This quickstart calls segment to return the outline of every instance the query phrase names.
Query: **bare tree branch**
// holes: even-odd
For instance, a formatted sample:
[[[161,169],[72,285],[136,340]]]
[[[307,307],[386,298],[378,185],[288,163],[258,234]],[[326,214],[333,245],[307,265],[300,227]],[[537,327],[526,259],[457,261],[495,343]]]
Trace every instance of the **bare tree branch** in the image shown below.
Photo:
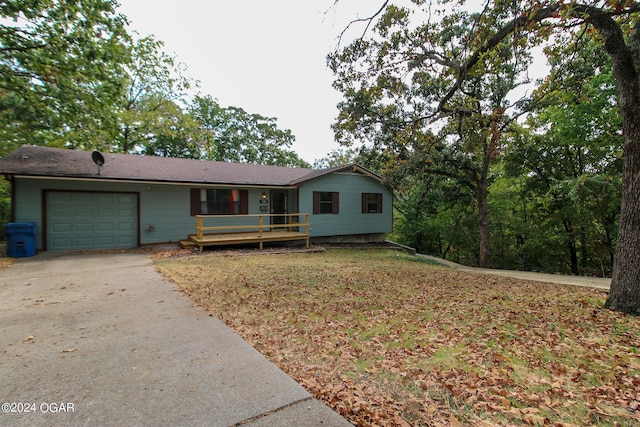
[[[447,102],[451,100],[455,94],[462,86],[467,77],[467,73],[479,62],[481,55],[489,51],[496,46],[510,34],[518,28],[523,26],[530,21],[539,21],[553,16],[553,12],[557,10],[558,6],[549,8],[543,8],[537,11],[532,18],[526,15],[513,19],[504,26],[492,37],[488,40],[463,63],[458,73],[458,76],[453,85],[440,101],[437,110],[444,112],[452,111],[446,106]]]
[[[482,55],[495,47],[511,34],[530,23],[540,23],[546,19],[554,17],[563,6],[561,3],[549,6],[527,13],[525,13],[507,23],[501,28],[463,63],[459,70],[457,79],[439,103],[437,110],[443,112],[454,112],[446,105],[461,88],[470,70],[478,63]],[[640,3],[634,1],[628,7],[610,12],[606,12],[599,8],[593,6],[579,4],[574,6],[569,12],[573,17],[582,19],[597,28],[605,38],[605,46],[608,52],[614,52],[625,47],[620,45],[620,41],[624,45],[624,39],[607,31],[611,28],[618,28],[612,17],[640,11]],[[638,43],[638,52],[640,52],[640,29],[637,23],[633,30]],[[612,47],[607,47],[607,38],[609,43]]]
[[[363,39],[372,23],[374,19],[380,15],[384,10],[387,6],[390,0],[385,0],[377,12],[375,12],[372,16],[365,18],[360,18],[350,21],[348,25],[342,30],[338,37],[338,41],[337,45],[336,50],[338,49],[341,43],[342,39],[344,35],[349,29],[353,25],[360,22],[367,22],[366,26],[360,38]],[[334,7],[338,2],[340,0],[335,0]]]

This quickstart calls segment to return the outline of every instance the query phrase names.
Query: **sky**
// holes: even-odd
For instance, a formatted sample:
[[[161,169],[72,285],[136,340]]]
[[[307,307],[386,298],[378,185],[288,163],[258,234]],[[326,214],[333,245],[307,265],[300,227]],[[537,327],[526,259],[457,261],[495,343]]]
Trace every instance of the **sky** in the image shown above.
[[[233,106],[243,108],[246,112],[277,118],[278,128],[291,130],[296,139],[291,149],[311,165],[317,159],[324,158],[332,150],[340,148],[330,127],[338,114],[337,103],[343,98],[332,86],[334,77],[326,64],[326,56],[338,47],[338,38],[352,20],[373,16],[385,1],[379,0],[120,0],[120,10],[131,21],[130,30],[135,31],[142,37],[152,35],[165,43],[165,53],[174,56],[187,67],[185,75],[200,82],[199,94],[212,96],[224,107]],[[361,35],[366,27],[359,22],[346,33],[341,45]],[[547,67],[537,62],[532,78],[545,75]],[[525,91],[531,92],[530,87],[518,89],[520,97]],[[477,0],[470,0],[469,4],[475,4]]]
[[[143,36],[152,35],[165,43],[165,53],[176,56],[187,68],[185,75],[200,82],[199,92],[217,99],[222,107],[237,106],[248,112],[276,118],[279,129],[290,129],[296,138],[292,148],[301,158],[311,163],[339,147],[330,128],[338,113],[336,106],[342,96],[332,88],[333,75],[326,65],[326,56],[337,47],[339,35],[352,19],[373,15],[382,3],[374,0],[316,0],[160,0],[149,1],[132,0],[120,0],[120,10],[131,21],[130,29]]]

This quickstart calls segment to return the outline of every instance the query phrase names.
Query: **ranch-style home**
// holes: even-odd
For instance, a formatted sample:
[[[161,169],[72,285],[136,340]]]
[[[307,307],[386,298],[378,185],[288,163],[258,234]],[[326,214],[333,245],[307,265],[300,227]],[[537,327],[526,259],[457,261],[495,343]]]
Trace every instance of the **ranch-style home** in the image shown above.
[[[35,246],[42,251],[127,248],[160,243],[180,242],[202,248],[209,245],[244,243],[259,244],[274,241],[299,241],[309,245],[309,241],[360,242],[382,241],[392,229],[392,194],[383,183],[382,177],[356,164],[322,170],[121,154],[111,154],[25,145],[0,160],[0,173],[11,182],[12,202],[11,221],[18,223],[35,223]]]

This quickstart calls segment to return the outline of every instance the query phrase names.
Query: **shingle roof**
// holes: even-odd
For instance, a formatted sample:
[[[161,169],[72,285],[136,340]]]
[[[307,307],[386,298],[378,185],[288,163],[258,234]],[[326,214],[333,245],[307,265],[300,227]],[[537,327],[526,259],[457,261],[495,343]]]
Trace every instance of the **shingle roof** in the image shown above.
[[[0,173],[16,175],[128,180],[164,182],[285,186],[290,185],[317,171],[311,169],[196,160],[192,159],[171,158],[122,154],[103,154],[106,164],[100,168],[92,161],[92,152],[68,149],[62,149],[38,146],[24,145],[0,160]]]
[[[198,160],[122,154],[103,154],[106,164],[99,168],[93,161],[91,152],[69,149],[63,149],[28,145],[24,145],[0,160],[0,173],[10,175],[96,179],[105,179],[185,183],[223,184],[267,186],[292,186],[329,173],[352,167],[373,177],[380,177],[357,165],[352,165],[322,170],[311,169]]]

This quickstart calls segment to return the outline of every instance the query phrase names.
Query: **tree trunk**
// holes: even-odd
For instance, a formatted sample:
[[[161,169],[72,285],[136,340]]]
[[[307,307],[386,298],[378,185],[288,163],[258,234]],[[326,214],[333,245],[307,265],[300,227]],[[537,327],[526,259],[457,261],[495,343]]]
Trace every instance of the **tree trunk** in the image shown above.
[[[635,141],[625,143],[625,151],[623,177],[623,187],[618,237],[615,252],[610,292],[605,307],[619,311],[640,315],[640,149],[640,123],[634,123],[631,127],[635,128]],[[628,128],[624,140],[629,139]]]
[[[447,244],[446,249],[442,253],[441,257],[442,259],[446,259],[446,257],[451,247],[451,245],[449,244]]]
[[[623,312],[640,315],[640,120],[640,80],[638,72],[640,65],[640,21],[637,21],[627,44],[619,26],[609,15],[590,12],[587,21],[595,26],[604,38],[605,48],[612,60],[613,72],[617,82],[620,94],[620,108],[623,121],[624,153],[622,192],[618,238],[616,246],[610,291],[605,307]]]
[[[636,120],[640,115],[640,106],[636,105],[636,115],[629,117],[623,114],[623,130],[625,137],[625,143],[621,207],[618,236],[615,252],[610,292],[605,307],[627,313],[640,314],[640,122]]]
[[[573,226],[569,220],[563,220],[563,223],[565,230],[567,238],[567,243],[569,251],[570,260],[570,264],[572,275],[579,275],[578,260],[576,245],[574,237]]]
[[[130,127],[127,125],[125,125],[124,131],[123,146],[121,147],[122,153],[128,154],[129,152],[129,145]]]
[[[480,235],[479,256],[479,267],[484,268],[490,268],[490,226],[489,228],[490,218],[487,200],[488,192],[488,186],[485,178],[477,187],[477,197],[479,220]]]
[[[575,241],[571,240],[568,242],[570,257],[570,261],[571,273],[576,276],[579,275],[578,259],[576,246]]]

